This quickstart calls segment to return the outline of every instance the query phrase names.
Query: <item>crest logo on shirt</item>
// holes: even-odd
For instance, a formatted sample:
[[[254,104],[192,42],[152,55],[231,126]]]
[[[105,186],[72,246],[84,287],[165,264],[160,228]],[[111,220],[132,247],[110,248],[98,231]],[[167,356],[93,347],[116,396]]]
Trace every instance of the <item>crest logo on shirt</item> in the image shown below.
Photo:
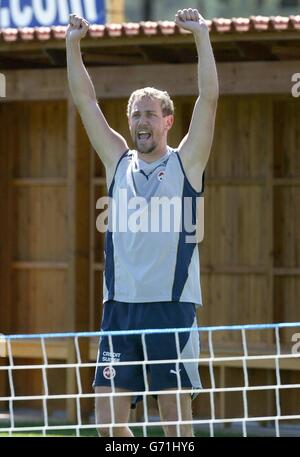
[[[165,171],[161,170],[157,175],[157,179],[160,181],[162,181],[165,174]]]
[[[103,369],[103,374],[104,378],[110,380],[108,379],[112,379],[116,376],[116,372],[114,368],[108,366]]]

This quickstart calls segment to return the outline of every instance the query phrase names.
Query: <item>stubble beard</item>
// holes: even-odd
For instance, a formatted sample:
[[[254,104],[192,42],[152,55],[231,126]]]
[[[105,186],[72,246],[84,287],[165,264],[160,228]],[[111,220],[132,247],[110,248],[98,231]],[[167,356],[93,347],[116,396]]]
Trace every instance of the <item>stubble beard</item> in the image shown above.
[[[137,151],[141,153],[142,154],[151,154],[155,149],[157,145],[152,141],[152,143],[148,145],[144,145],[140,148],[136,139],[134,143],[134,144]]]

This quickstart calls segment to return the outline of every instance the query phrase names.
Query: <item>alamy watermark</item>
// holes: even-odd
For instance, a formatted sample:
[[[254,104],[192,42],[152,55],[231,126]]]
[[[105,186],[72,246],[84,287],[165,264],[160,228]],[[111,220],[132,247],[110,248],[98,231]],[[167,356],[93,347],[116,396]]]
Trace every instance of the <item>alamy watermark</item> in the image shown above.
[[[292,347],[292,354],[300,354],[300,333],[294,333],[292,336],[291,340],[295,343]]]
[[[6,96],[6,78],[4,74],[0,73],[0,96],[1,98],[5,98]]]
[[[136,233],[140,232],[145,233],[183,233],[185,242],[188,243],[200,243],[204,237],[204,197],[174,197],[170,198],[166,197],[151,197],[150,201],[142,197],[137,196],[128,198],[127,189],[119,189],[115,197],[102,197],[97,200],[96,208],[101,211],[97,218],[96,223],[97,230],[101,233],[105,233],[108,230],[112,232],[125,233],[127,232]]]
[[[296,73],[292,75],[291,81],[294,83],[295,83],[292,87],[291,92],[293,97],[297,98],[300,97],[300,73]]]

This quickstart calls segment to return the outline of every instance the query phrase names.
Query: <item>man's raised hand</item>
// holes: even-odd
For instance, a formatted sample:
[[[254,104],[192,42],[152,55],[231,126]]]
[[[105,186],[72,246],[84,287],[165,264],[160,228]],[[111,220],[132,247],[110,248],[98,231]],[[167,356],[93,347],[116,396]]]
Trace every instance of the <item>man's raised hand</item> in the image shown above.
[[[194,33],[195,32],[204,30],[208,30],[205,20],[200,14],[197,9],[194,9],[190,8],[188,9],[178,10],[177,14],[175,16],[175,23],[180,27],[181,27],[186,30],[190,31]]]
[[[69,17],[69,25],[67,31],[67,39],[70,41],[79,41],[83,38],[84,38],[89,28],[89,23],[83,18],[72,13]]]

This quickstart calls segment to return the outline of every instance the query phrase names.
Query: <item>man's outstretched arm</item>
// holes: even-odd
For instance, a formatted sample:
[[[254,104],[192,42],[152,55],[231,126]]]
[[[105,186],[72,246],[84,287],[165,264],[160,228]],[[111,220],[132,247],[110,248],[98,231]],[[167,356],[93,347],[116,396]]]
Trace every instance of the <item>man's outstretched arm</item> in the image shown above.
[[[80,41],[86,34],[89,27],[88,21],[73,14],[70,17],[66,38],[67,64],[69,86],[73,100],[79,112],[90,141],[95,150],[104,164],[108,174],[113,173],[114,168],[121,155],[128,149],[125,139],[111,128],[108,124],[98,104],[94,87],[89,75],[83,63],[81,54]]]
[[[210,41],[208,28],[203,18],[197,10],[187,9],[189,10],[179,10],[175,18],[176,24],[181,27],[192,32],[194,36],[198,54],[198,81],[199,95],[196,101],[188,133],[184,138],[179,146],[179,150],[182,161],[189,178],[194,186],[199,189],[201,178],[209,157],[213,138],[215,119],[219,92],[218,79],[215,61]]]

